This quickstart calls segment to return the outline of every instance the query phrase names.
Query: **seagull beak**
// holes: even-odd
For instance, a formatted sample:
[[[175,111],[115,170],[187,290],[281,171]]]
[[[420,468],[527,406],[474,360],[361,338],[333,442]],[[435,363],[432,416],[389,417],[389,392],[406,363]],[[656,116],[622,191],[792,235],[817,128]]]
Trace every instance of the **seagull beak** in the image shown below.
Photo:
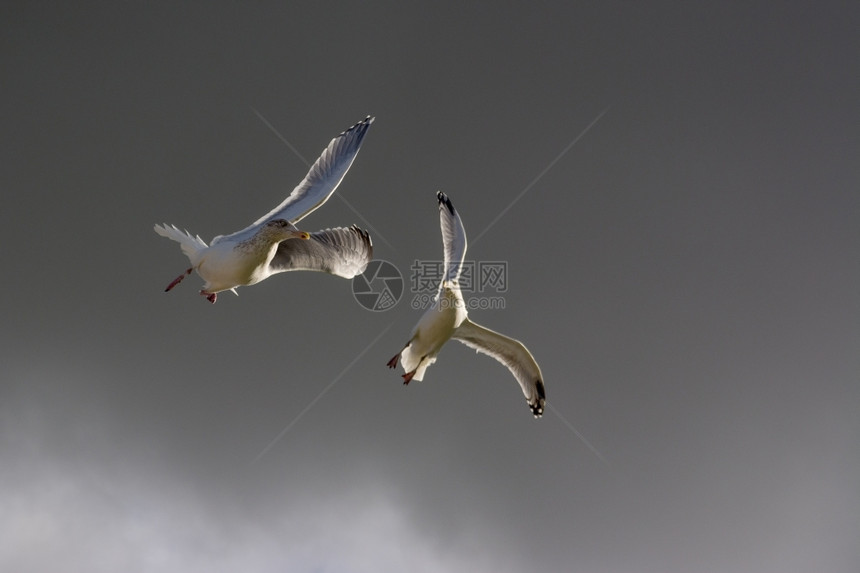
[[[310,238],[310,234],[306,232],[301,232],[296,236],[299,238],[303,240],[307,240]]]

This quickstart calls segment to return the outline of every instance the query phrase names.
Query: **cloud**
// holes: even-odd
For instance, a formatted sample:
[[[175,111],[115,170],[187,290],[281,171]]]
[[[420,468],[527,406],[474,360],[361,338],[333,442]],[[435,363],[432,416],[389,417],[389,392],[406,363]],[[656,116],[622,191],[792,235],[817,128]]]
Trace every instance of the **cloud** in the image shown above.
[[[99,480],[71,467],[46,462],[30,481],[14,483],[4,480],[0,503],[4,516],[0,526],[0,568],[5,570],[32,571],[149,572],[154,571],[212,572],[243,571],[335,571],[344,572],[429,571],[505,570],[505,562],[487,563],[489,559],[448,552],[431,538],[424,538],[407,513],[391,498],[379,492],[301,498],[296,504],[286,497],[275,501],[266,513],[240,515],[224,510],[195,494],[188,485],[182,486],[163,480],[154,483],[123,473]]]
[[[173,469],[157,448],[124,441],[122,449],[108,444],[111,431],[91,406],[77,411],[73,431],[57,410],[19,401],[3,408],[3,459],[0,480],[0,570],[33,571],[142,572],[313,571],[364,572],[505,570],[511,561],[502,554],[487,554],[484,537],[441,537],[421,523],[421,512],[405,502],[402,491],[371,475],[347,487],[320,486],[300,476],[282,481],[279,487],[265,486],[255,492],[249,483],[197,483],[195,472]],[[63,453],[54,437],[60,432],[66,433],[72,443],[62,442]],[[478,532],[487,529],[473,523]]]

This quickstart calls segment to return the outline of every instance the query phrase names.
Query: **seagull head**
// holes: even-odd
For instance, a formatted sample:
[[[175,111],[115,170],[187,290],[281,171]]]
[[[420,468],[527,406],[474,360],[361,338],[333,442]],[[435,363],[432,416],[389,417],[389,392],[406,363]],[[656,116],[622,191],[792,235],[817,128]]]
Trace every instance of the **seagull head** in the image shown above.
[[[274,219],[266,223],[262,230],[268,236],[279,241],[294,238],[307,240],[311,237],[308,232],[298,230],[285,219]]]

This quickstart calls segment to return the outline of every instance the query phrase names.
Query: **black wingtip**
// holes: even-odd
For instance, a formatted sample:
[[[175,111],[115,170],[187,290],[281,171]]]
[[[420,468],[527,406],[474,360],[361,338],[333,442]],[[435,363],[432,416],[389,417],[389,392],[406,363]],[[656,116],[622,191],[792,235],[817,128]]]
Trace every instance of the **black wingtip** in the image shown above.
[[[440,205],[444,204],[448,209],[451,215],[455,215],[455,211],[454,207],[452,203],[445,193],[441,192],[442,191],[437,191],[437,198]]]
[[[365,119],[353,125],[340,134],[343,135],[361,129],[367,130],[374,121],[375,117],[368,115]]]
[[[538,379],[536,382],[536,386],[538,393],[538,400],[533,405],[529,400],[528,404],[535,418],[539,418],[544,414],[545,398],[546,400],[545,388],[542,380]]]
[[[354,224],[350,228],[354,231],[360,235],[360,236],[366,243],[370,248],[372,253],[373,245],[371,235],[370,237],[369,232],[361,228]]]

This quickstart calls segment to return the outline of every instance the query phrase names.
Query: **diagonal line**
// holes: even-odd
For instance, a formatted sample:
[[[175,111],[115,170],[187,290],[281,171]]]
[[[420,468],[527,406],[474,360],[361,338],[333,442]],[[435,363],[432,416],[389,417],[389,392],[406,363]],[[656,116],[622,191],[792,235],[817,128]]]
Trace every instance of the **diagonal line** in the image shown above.
[[[281,133],[257,110],[251,105],[251,109],[254,113],[308,168],[312,165]],[[375,227],[374,228],[361,213],[353,207],[351,203],[344,198],[340,193],[335,193],[336,197],[342,201],[362,222],[366,227],[372,231],[374,236],[379,238],[389,249],[396,252],[396,250]]]
[[[357,209],[340,194],[336,194],[337,198],[341,200],[362,222],[373,233],[373,237],[377,237],[390,249],[395,252],[397,251],[392,244],[388,242],[385,238]]]
[[[267,119],[257,110],[251,106],[251,109],[255,114],[289,149],[310,169],[311,164],[287,139],[283,137]]]
[[[470,241],[472,246],[509,211],[558,161],[603,117],[611,107],[608,106],[557,155],[528,185],[511,201],[509,205],[498,214],[476,238]]]
[[[609,462],[563,415],[549,402],[547,400],[546,405],[561,421],[564,425],[576,435],[578,439],[592,451],[605,465],[609,466]]]
[[[378,335],[325,387],[321,391],[311,402],[288,423],[283,429],[253,460],[251,464],[255,464],[285,436],[316,403],[347,373],[379,340],[393,325],[393,321]]]

